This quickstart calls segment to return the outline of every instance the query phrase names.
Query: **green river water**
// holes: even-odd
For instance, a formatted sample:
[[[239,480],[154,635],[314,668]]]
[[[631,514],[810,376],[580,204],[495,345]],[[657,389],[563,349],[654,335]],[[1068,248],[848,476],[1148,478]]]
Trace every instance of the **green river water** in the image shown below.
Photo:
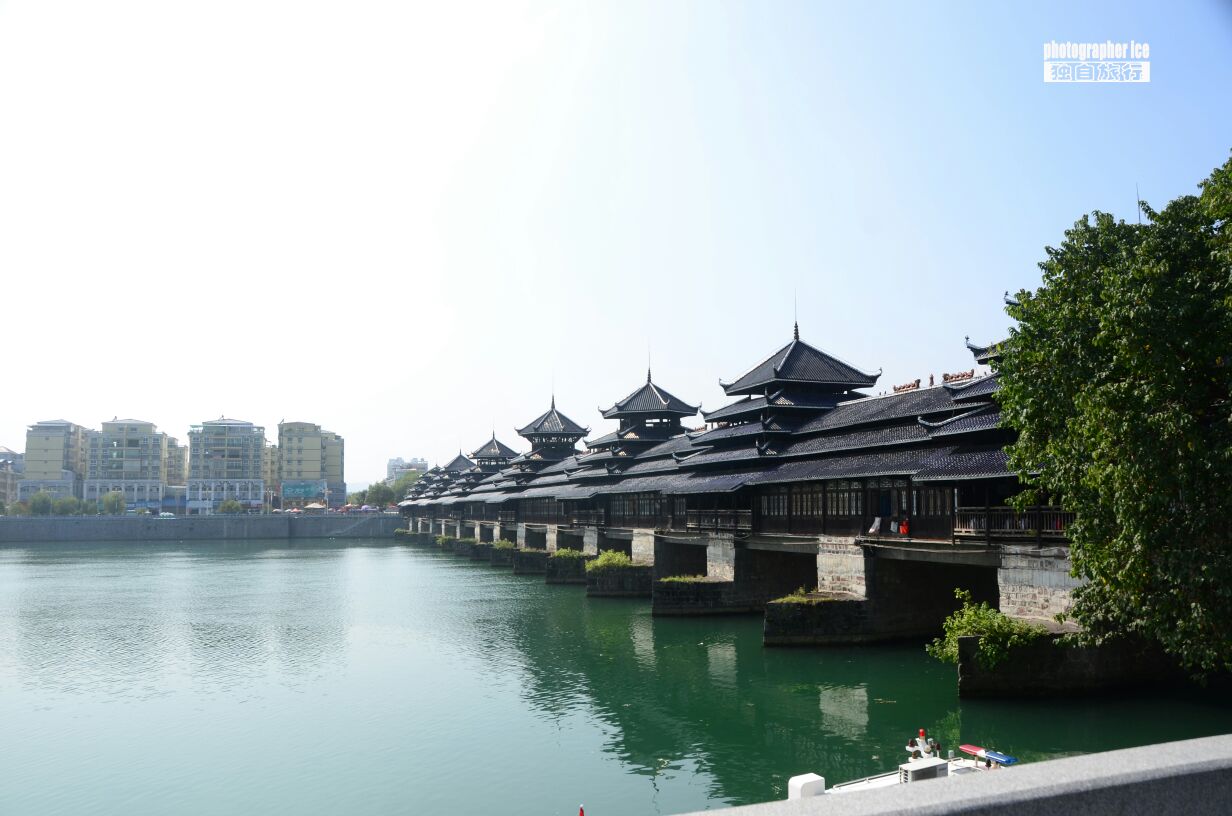
[[[1232,707],[1211,694],[1184,693],[1032,702],[959,702],[953,669],[925,657],[921,644],[819,650],[762,648],[759,617],[652,619],[647,601],[586,599],[582,587],[561,587],[422,547],[355,541],[293,543],[40,545],[0,547],[0,814],[100,813],[423,814],[575,814],[582,803],[588,815],[672,813],[783,798],[788,776],[813,770],[834,783],[894,768],[911,733],[925,726],[945,743],[974,742],[1016,755],[1025,761],[1232,731]]]

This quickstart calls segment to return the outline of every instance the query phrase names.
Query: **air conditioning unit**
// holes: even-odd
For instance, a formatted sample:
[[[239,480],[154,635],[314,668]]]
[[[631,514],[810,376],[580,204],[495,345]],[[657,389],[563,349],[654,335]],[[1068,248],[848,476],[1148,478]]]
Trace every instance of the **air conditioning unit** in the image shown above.
[[[948,776],[949,764],[947,760],[940,758],[926,758],[905,763],[899,766],[901,784],[945,777]]]

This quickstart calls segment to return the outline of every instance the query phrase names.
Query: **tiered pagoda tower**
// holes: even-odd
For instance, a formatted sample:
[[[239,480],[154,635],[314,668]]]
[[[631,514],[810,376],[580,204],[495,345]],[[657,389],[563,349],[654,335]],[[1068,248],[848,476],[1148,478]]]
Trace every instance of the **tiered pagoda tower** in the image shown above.
[[[478,469],[485,474],[497,473],[506,467],[510,461],[518,456],[517,452],[499,441],[493,434],[490,440],[471,453],[471,457],[475,460]]]
[[[580,459],[580,463],[591,464],[610,461],[609,470],[621,460],[630,459],[671,438],[685,433],[682,419],[698,414],[699,406],[689,404],[655,384],[648,368],[646,382],[609,408],[599,410],[604,418],[618,420],[619,426],[616,431],[587,442],[589,454]]]
[[[530,451],[509,461],[511,465],[520,465],[524,469],[537,470],[544,465],[562,460],[577,453],[575,444],[588,433],[589,429],[581,426],[557,410],[553,396],[549,410],[525,426],[517,430],[518,434],[527,440],[531,446]]]
[[[881,373],[864,372],[802,341],[797,323],[793,328],[793,340],[729,384],[719,381],[726,394],[743,398],[712,412],[701,412],[711,429],[693,438],[694,448],[676,454],[678,459],[700,465],[708,462],[727,463],[776,455],[777,450],[790,434],[809,420],[847,400],[865,396],[856,389],[874,386]]]

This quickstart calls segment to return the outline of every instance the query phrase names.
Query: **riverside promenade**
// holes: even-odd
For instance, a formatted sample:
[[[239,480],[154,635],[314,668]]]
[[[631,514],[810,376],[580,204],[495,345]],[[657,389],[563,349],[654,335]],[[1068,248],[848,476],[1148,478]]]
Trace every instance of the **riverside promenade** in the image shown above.
[[[221,515],[162,518],[151,516],[116,516],[8,517],[0,518],[0,544],[19,543],[102,541],[147,541],[156,542],[202,540],[276,540],[322,538],[390,538],[403,521],[397,515],[361,514],[298,515],[294,514]]]

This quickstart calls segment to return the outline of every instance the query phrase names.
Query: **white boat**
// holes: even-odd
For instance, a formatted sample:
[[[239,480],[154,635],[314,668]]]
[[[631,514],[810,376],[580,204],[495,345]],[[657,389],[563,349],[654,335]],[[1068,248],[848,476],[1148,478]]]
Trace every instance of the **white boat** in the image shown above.
[[[898,766],[897,770],[842,783],[826,788],[824,777],[811,773],[792,777],[789,781],[788,800],[824,795],[848,793],[953,776],[994,771],[1018,763],[1016,758],[996,751],[969,744],[959,745],[961,755],[956,757],[952,749],[942,758],[940,744],[927,737],[925,730],[921,728],[919,737],[910,739],[906,747],[909,759]]]

